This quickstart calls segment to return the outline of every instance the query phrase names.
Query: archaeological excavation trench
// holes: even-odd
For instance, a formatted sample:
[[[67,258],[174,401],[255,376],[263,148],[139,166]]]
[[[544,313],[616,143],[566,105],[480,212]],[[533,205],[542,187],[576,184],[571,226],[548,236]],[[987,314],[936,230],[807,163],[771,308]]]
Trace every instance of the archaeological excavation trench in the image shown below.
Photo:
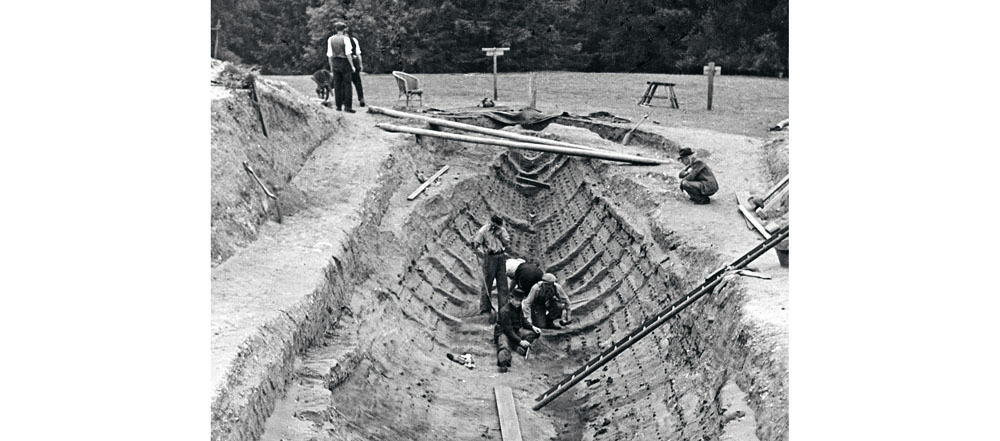
[[[667,224],[652,222],[634,207],[649,201],[614,172],[628,167],[609,162],[517,150],[473,148],[458,142],[410,136],[381,165],[376,185],[367,193],[358,224],[346,234],[301,310],[283,312],[293,324],[285,337],[268,338],[266,330],[249,339],[227,373],[229,381],[213,398],[213,439],[265,440],[402,439],[501,439],[494,386],[510,385],[523,439],[689,440],[693,439],[787,439],[787,373],[782,363],[775,363],[769,347],[751,344],[756,336],[741,315],[744,290],[739,282],[725,283],[546,406],[533,411],[534,398],[696,286],[725,262],[713,252],[693,246]],[[512,238],[511,254],[534,262],[556,275],[571,297],[574,322],[563,330],[545,330],[526,358],[516,355],[509,373],[499,373],[488,316],[477,314],[481,280],[480,264],[470,245],[474,233],[494,212],[503,215]],[[448,162],[462,165],[412,203],[403,199],[413,188],[412,169],[435,169]],[[670,142],[644,132],[645,141],[671,155]],[[450,361],[445,354],[472,354],[474,369]],[[517,181],[518,174],[551,185],[541,188]],[[621,131],[588,127],[610,139]]]

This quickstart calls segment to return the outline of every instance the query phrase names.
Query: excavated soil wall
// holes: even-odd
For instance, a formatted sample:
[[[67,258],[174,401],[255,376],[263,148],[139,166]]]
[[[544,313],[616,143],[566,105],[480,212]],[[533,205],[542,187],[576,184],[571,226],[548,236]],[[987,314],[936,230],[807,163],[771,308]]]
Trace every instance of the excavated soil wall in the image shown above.
[[[211,208],[212,224],[211,258],[213,266],[223,262],[239,249],[257,238],[259,226],[269,219],[280,221],[281,216],[293,215],[307,205],[304,193],[292,183],[293,179],[318,146],[330,139],[340,129],[338,121],[319,109],[288,98],[289,90],[283,89],[281,84],[262,80],[257,82],[258,104],[251,100],[250,89],[228,89],[229,97],[212,101],[212,146],[211,153],[212,175]],[[269,199],[257,183],[243,167],[245,161],[277,199]],[[303,130],[303,127],[326,127],[322,130]]]
[[[226,374],[226,384],[219,388],[212,402],[212,440],[250,441],[260,439],[267,419],[273,412],[276,399],[284,394],[289,380],[294,377],[295,364],[309,348],[321,343],[330,326],[338,321],[342,314],[350,311],[350,299],[356,295],[357,287],[362,286],[372,275],[371,260],[366,254],[377,242],[370,239],[379,236],[377,228],[386,212],[389,199],[400,183],[400,176],[391,170],[397,165],[392,157],[384,163],[376,179],[379,184],[366,197],[360,225],[351,231],[346,241],[331,256],[332,263],[324,269],[324,279],[316,281],[318,288],[289,309],[283,310],[245,340]]]

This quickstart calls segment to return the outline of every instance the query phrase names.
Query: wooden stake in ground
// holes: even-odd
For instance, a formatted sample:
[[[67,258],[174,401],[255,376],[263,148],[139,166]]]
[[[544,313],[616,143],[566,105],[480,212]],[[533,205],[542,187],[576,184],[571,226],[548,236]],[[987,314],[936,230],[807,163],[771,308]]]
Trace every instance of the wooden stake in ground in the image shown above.
[[[529,81],[528,91],[529,99],[529,103],[527,107],[534,109],[536,108],[536,81],[537,73],[532,72]]]
[[[714,62],[710,62],[707,67],[708,82],[707,103],[707,110],[712,110],[713,86],[715,72],[715,66]]]
[[[213,58],[216,58],[217,54],[218,43],[219,41],[221,30],[221,19],[219,19],[216,26],[212,28],[211,29],[216,32],[215,44],[214,45],[212,55]]]
[[[268,137],[268,132],[259,99],[258,91],[256,85],[256,77],[253,73],[249,73],[246,81],[250,90],[250,98],[257,112],[262,128],[262,132],[265,137]]]
[[[495,102],[498,98],[497,89],[497,57],[503,55],[505,51],[509,50],[511,48],[507,47],[498,48],[494,47],[495,48],[482,48],[486,55],[487,56],[493,56],[493,75],[494,83],[493,87],[494,95],[493,99]]]

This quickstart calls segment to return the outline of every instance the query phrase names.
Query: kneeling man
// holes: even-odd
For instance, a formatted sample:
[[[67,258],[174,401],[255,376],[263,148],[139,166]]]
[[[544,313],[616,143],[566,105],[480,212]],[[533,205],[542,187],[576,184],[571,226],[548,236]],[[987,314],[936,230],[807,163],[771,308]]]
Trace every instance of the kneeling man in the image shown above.
[[[708,204],[710,201],[709,196],[713,195],[718,191],[719,187],[715,177],[711,169],[701,160],[696,157],[692,149],[688,148],[682,148],[679,153],[679,160],[687,167],[679,173],[679,179],[681,177],[680,188],[688,194],[690,199],[696,204]]]
[[[512,348],[520,354],[525,354],[530,344],[540,336],[540,330],[525,321],[522,314],[521,305],[523,297],[515,290],[509,297],[509,302],[501,307],[498,316],[494,329],[494,337],[497,348],[497,363],[501,372],[506,372],[511,365],[511,352]]]
[[[550,329],[560,329],[571,321],[570,299],[560,284],[556,283],[557,279],[552,273],[545,273],[540,282],[534,285],[527,297],[522,303],[522,309],[525,320],[529,326]]]

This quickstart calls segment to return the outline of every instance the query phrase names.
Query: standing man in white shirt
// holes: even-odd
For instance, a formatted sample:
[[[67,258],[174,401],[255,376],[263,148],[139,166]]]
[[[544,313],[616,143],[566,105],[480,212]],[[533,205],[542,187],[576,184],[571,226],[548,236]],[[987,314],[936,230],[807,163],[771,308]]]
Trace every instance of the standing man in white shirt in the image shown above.
[[[508,301],[508,287],[506,273],[506,252],[511,240],[510,235],[504,227],[503,219],[498,214],[493,214],[489,223],[481,227],[475,234],[472,243],[474,251],[481,257],[484,281],[480,304],[480,314],[491,314],[505,305]],[[499,301],[495,310],[492,306],[490,294],[495,281]]]
[[[333,81],[336,109],[355,114],[352,104],[351,78],[356,70],[350,55],[353,51],[351,40],[346,36],[347,25],[342,22],[335,22],[334,27],[336,34],[328,38],[328,47],[327,54],[333,76]]]

